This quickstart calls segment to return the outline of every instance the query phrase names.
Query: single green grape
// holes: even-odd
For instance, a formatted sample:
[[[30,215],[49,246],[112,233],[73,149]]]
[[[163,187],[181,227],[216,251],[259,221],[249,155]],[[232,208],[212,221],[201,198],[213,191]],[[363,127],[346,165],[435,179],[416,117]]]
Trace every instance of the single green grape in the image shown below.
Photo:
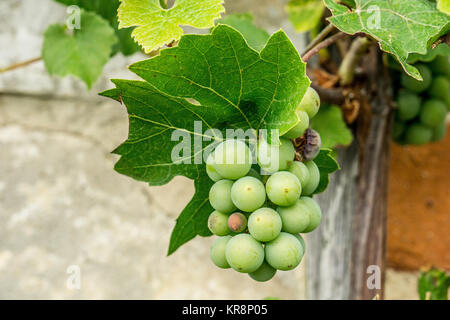
[[[265,203],[266,197],[265,189],[264,185],[261,181],[253,177],[247,176],[241,178],[234,183],[231,190],[231,198],[235,206],[239,209],[246,212],[251,212],[261,207]]]
[[[295,161],[291,163],[292,164],[288,167],[288,171],[295,175],[299,180],[303,189],[305,188],[308,182],[310,175],[309,170],[306,165],[302,162],[298,161]]]
[[[320,173],[319,169],[315,163],[314,161],[309,161],[305,163],[305,164],[309,171],[309,178],[305,187],[303,190],[302,195],[311,195],[317,188],[319,184],[320,180]]]
[[[399,119],[404,121],[412,119],[419,114],[421,104],[421,100],[419,96],[415,93],[406,90],[402,90],[399,94],[397,98],[397,115]]]
[[[225,253],[228,264],[235,270],[239,272],[245,273],[249,273],[254,272],[261,266],[264,260],[264,250],[262,244],[256,240],[249,234],[238,234],[231,239],[227,244]]]
[[[282,222],[282,231],[287,232],[293,234],[297,234],[303,232],[307,229],[310,224],[311,210],[309,206],[299,200],[296,201],[296,203],[287,207],[278,207],[277,210],[281,218]]]
[[[297,124],[291,129],[286,133],[282,136],[285,138],[291,139],[295,139],[302,136],[307,128],[309,127],[309,117],[307,113],[307,112],[301,110],[297,110],[296,113],[298,120]]]
[[[416,66],[420,73],[424,81],[420,81],[413,78],[405,73],[402,73],[401,78],[401,83],[403,87],[411,91],[418,93],[425,91],[430,85],[432,80],[432,74],[429,68],[422,64],[418,64],[420,65],[416,65]]]
[[[218,173],[214,167],[214,159],[212,154],[210,154],[207,159],[206,164],[206,170],[207,174],[210,178],[212,180],[215,182],[216,182],[223,179],[223,177]]]
[[[434,128],[433,127],[432,140],[434,142],[442,140],[445,136],[447,131],[447,126],[444,120],[440,125]]]
[[[281,206],[288,206],[294,204],[301,194],[302,188],[300,183],[297,177],[293,174],[287,171],[279,171],[269,177],[266,184],[266,192],[269,199],[275,204]]]
[[[276,238],[279,234],[281,230],[282,226],[282,221],[279,214],[274,210],[270,208],[265,207],[257,210],[252,213],[249,218],[248,223],[248,228],[250,233],[252,237],[259,241],[264,242],[270,241]]]
[[[303,254],[307,253],[306,252],[306,244],[303,238],[300,234],[294,234],[294,235],[301,244],[303,248]]]
[[[218,236],[223,236],[228,235],[231,231],[228,227],[228,218],[229,218],[228,214],[225,214],[216,210],[209,215],[208,222],[208,227],[210,231],[214,234]]]
[[[252,158],[251,151],[245,143],[239,140],[233,139],[229,139],[219,144],[214,151],[214,167],[219,175],[227,179],[236,180],[246,175],[250,171],[252,163]]]
[[[394,139],[399,139],[402,135],[405,130],[406,127],[404,122],[396,121],[394,121],[393,128],[393,132],[392,134]]]
[[[231,236],[224,236],[216,239],[215,239],[210,248],[210,257],[214,264],[219,267],[225,269],[230,267],[226,259],[226,253],[225,255],[227,245],[228,243],[232,238]]]
[[[245,230],[247,226],[247,218],[244,214],[237,212],[232,214],[231,214],[228,219],[228,225],[229,229],[235,233],[239,233]]]
[[[223,213],[228,214],[236,210],[236,206],[233,203],[231,197],[231,192],[233,181],[229,180],[221,180],[213,184],[210,190],[209,195],[209,200],[212,207],[218,211]]]
[[[308,88],[298,107],[297,106],[297,110],[305,111],[308,115],[310,119],[314,117],[317,113],[320,107],[320,98],[317,92],[312,87],[308,87]]]
[[[438,55],[433,61],[431,61],[428,65],[433,73],[438,74],[447,75],[445,76],[450,77],[450,64],[449,57],[447,56]]]
[[[430,99],[425,102],[422,107],[420,114],[420,119],[421,123],[430,127],[435,127],[441,124],[445,118],[447,112],[447,108],[445,104],[439,100],[435,99]]]
[[[286,170],[289,165],[294,161],[295,153],[295,149],[291,141],[284,138],[280,138],[280,145],[268,144],[266,140],[262,139],[258,140],[257,153],[257,160],[259,165],[265,172],[270,173],[274,173],[280,170]]]
[[[279,236],[275,239],[265,244],[265,258],[269,265],[276,269],[281,270],[291,270],[298,266],[304,254],[302,245],[298,239],[293,235],[285,232],[281,232]]]
[[[432,135],[432,129],[429,128],[423,125],[418,123],[414,123],[414,124],[409,125],[405,133],[405,140],[407,144],[418,145],[422,145],[427,143],[431,141]]]
[[[299,202],[309,207],[310,210],[308,212],[310,215],[310,222],[308,226],[302,233],[306,233],[310,232],[314,230],[320,225],[322,218],[322,214],[321,209],[317,202],[313,199],[311,197],[301,196]]]
[[[450,81],[444,76],[438,76],[433,79],[432,83],[428,92],[430,96],[441,100],[447,103],[447,107],[449,107],[450,97]]]
[[[269,280],[273,278],[276,273],[277,270],[269,265],[265,260],[262,264],[256,271],[249,273],[249,276],[253,279],[260,282],[264,282]]]

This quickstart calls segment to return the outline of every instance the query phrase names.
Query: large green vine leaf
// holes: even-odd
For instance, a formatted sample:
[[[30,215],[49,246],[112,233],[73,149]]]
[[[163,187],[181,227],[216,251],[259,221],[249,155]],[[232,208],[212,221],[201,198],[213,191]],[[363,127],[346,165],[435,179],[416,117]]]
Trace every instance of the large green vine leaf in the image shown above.
[[[113,30],[107,21],[94,13],[82,11],[81,10],[80,29],[69,30],[63,25],[56,24],[49,26],[44,35],[44,40],[42,52],[44,63],[49,74],[64,76],[71,74],[79,78],[85,82],[89,89],[101,74],[104,65],[106,64],[110,57],[112,47],[117,41]]]
[[[435,4],[426,0],[355,0],[355,9],[350,9],[334,0],[324,0],[327,7],[331,10],[333,15],[329,18],[330,22],[343,32],[350,34],[365,33],[378,41],[382,50],[394,55],[403,67],[406,73],[415,78],[421,80],[421,75],[415,67],[407,63],[408,55],[412,53],[425,54],[432,43],[439,37],[450,30],[450,21],[447,15],[438,11]]]
[[[132,40],[131,33],[133,28],[118,29],[117,11],[120,3],[119,0],[54,0],[68,6],[75,5],[87,11],[94,12],[109,21],[110,25],[115,31],[118,40],[113,47],[112,54],[113,55],[119,52],[127,56],[132,54],[140,50],[139,45]]]
[[[171,156],[172,150],[180,142],[171,138],[175,129],[186,134],[195,141],[193,137],[199,139],[201,148],[206,149],[212,143],[210,135],[196,133],[195,127],[200,124],[203,129],[216,128],[223,133],[228,128],[279,129],[281,135],[296,124],[295,110],[310,83],[305,73],[305,66],[292,43],[282,31],[273,34],[261,52],[252,50],[238,31],[226,25],[219,25],[213,29],[211,35],[183,35],[177,47],[162,50],[159,56],[132,65],[130,69],[146,81],[112,80],[117,87],[102,94],[123,101],[128,109],[130,123],[128,140],[115,150],[121,157],[114,167],[118,172],[153,185],[165,184],[175,176],[182,175],[195,180],[196,193],[179,218],[171,238],[169,255],[184,243],[197,235],[208,235],[206,219],[211,210],[207,199],[210,183],[206,182],[204,162],[196,164],[201,152],[196,151],[194,142],[189,146],[192,153],[174,164]]]
[[[168,9],[163,9],[160,4],[160,0],[122,0],[118,10],[119,22],[119,28],[136,27],[131,34],[143,48],[146,53],[150,52],[174,41],[181,38],[183,31],[180,25],[185,25],[197,28],[209,28],[214,26],[214,20],[220,18],[220,14],[226,10],[222,7],[223,0],[176,0],[173,6]]]
[[[297,32],[305,32],[315,28],[320,21],[324,11],[325,7],[322,0],[290,0],[286,7],[286,10],[289,16],[289,19],[293,25]]]
[[[315,117],[311,119],[311,127],[316,130],[320,134],[323,148],[334,148],[337,146],[347,146],[352,142],[353,138],[351,131],[347,126],[343,117],[341,109],[339,107],[332,105],[322,105]]]
[[[256,26],[253,21],[253,16],[247,12],[243,14],[234,14],[228,15],[221,19],[216,22],[218,23],[225,24],[230,26],[234,28],[240,32],[246,40],[249,46],[255,50],[260,51],[264,46],[269,38],[269,35],[267,31],[263,29]]]

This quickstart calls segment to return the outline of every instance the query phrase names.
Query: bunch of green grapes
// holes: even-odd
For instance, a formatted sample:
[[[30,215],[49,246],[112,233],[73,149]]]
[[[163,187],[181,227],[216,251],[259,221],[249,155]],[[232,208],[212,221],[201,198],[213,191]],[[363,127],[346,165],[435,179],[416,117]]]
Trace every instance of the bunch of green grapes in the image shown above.
[[[393,131],[394,140],[401,144],[421,145],[427,143],[441,140],[445,136],[446,130],[446,123],[445,119],[450,107],[450,63],[448,57],[444,56],[438,56],[428,64],[423,63],[416,66],[423,77],[423,81],[419,81],[403,73],[400,81],[402,88],[398,89],[396,100],[397,107]]]
[[[220,143],[208,158],[206,166],[207,175],[216,183],[210,188],[209,201],[215,210],[209,215],[208,228],[213,234],[219,236],[213,243],[210,250],[210,257],[214,264],[221,268],[232,268],[238,272],[247,273],[256,281],[268,281],[274,276],[277,270],[291,270],[298,266],[305,252],[305,242],[299,233],[308,233],[317,228],[321,221],[322,214],[319,205],[311,197],[318,186],[320,178],[319,169],[314,160],[320,150],[321,142],[318,133],[309,128],[309,121],[318,111],[320,104],[319,95],[310,87],[297,109],[298,123],[280,139],[280,144],[269,144],[260,137],[256,147],[256,152],[252,153],[246,143],[240,140],[230,139]],[[295,150],[294,143],[298,141],[302,141]],[[253,164],[254,156],[257,163]]]

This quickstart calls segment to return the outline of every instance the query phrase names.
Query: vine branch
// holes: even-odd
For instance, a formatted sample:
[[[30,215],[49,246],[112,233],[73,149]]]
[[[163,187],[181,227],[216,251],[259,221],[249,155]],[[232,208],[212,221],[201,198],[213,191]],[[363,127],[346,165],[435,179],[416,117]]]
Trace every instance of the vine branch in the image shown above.
[[[301,57],[304,62],[307,62],[312,56],[316,54],[322,49],[327,47],[346,35],[345,33],[341,32],[339,32],[324,40],[316,45],[305,54]]]
[[[329,33],[335,29],[335,27],[331,24],[330,24],[322,30],[307,46],[304,50],[301,55],[304,55],[310,50],[324,39]]]
[[[2,73],[16,69],[26,66],[39,61],[42,60],[42,57],[38,57],[32,59],[17,63],[16,63],[4,68],[0,68],[0,73]]]
[[[354,78],[355,73],[355,69],[357,65],[371,44],[371,42],[368,38],[364,37],[359,37],[353,41],[348,52],[345,56],[339,68],[338,74],[341,80],[340,81],[341,85],[348,85],[352,83]]]

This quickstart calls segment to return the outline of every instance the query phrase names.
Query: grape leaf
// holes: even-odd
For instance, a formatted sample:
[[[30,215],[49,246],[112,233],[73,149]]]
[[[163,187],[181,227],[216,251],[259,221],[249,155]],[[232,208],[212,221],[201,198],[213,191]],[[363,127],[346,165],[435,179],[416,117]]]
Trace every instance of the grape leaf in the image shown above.
[[[107,21],[94,13],[86,12],[81,10],[80,29],[69,30],[63,25],[56,24],[49,26],[44,35],[44,40],[42,52],[44,63],[49,74],[53,75],[65,76],[71,74],[83,80],[87,85],[89,89],[100,75],[104,66],[109,59],[112,47],[117,40],[114,35],[114,31],[110,26]]]
[[[160,5],[159,0],[122,0],[118,10],[119,22],[119,28],[136,27],[131,34],[143,48],[146,53],[148,53],[174,41],[180,39],[183,31],[180,25],[185,25],[197,28],[209,28],[214,26],[214,20],[220,18],[220,14],[226,10],[222,7],[223,0],[176,0],[173,6],[168,9],[163,9]]]
[[[118,52],[120,52],[126,56],[130,55],[140,50],[139,45],[133,41],[131,34],[134,28],[130,28],[118,29],[117,11],[120,3],[119,0],[54,0],[68,6],[75,5],[88,11],[97,13],[105,19],[108,20],[111,26],[114,30],[119,41],[113,46],[112,55],[114,55]]]
[[[292,23],[297,32],[305,32],[310,30],[316,27],[320,21],[324,11],[325,7],[322,0],[290,0],[286,8],[286,12],[288,13],[290,22]]]
[[[414,64],[418,61],[427,62],[434,60],[436,56],[440,55],[441,56],[450,56],[450,46],[444,43],[440,44],[434,48],[430,48],[426,54],[424,55],[420,55],[415,53],[410,55],[408,58],[408,63]]]
[[[450,15],[450,0],[437,0],[437,6],[438,10],[442,12],[448,14],[446,15]]]
[[[332,105],[322,105],[319,110],[319,111],[315,117],[311,119],[311,127],[315,130],[320,133],[323,148],[328,148],[332,149],[339,145],[342,146],[347,146],[352,142],[353,138],[352,134],[345,122],[340,108],[336,106]]]
[[[332,12],[332,16],[328,20],[339,29],[347,34],[365,33],[378,41],[381,49],[394,55],[408,75],[422,81],[421,75],[415,67],[407,63],[408,55],[412,53],[425,54],[430,46],[436,39],[449,31],[450,23],[448,16],[438,11],[435,4],[426,0],[355,0],[356,7],[351,10],[333,0],[324,0],[325,4]]]
[[[195,180],[196,190],[195,196],[183,211],[172,234],[169,255],[184,243],[197,235],[208,235],[207,224],[202,222],[211,207],[204,205],[198,211],[198,205],[206,202],[210,184],[205,183],[205,163],[196,161],[211,144],[211,135],[194,129],[200,124],[204,130],[216,127],[223,135],[227,128],[257,129],[280,129],[280,136],[296,124],[295,110],[310,83],[305,72],[305,66],[292,43],[282,31],[274,33],[260,53],[251,49],[238,31],[226,25],[217,25],[210,35],[184,35],[176,47],[161,50],[159,56],[133,64],[130,69],[146,81],[126,80],[112,80],[116,87],[102,94],[124,102],[129,114],[129,138],[113,152],[121,156],[115,167],[118,172],[153,185],[165,184],[175,176],[182,175]],[[180,142],[172,139],[173,132],[183,132],[195,141],[188,146],[190,153],[178,161],[172,161],[172,151]]]
[[[329,175],[334,172],[340,169],[339,165],[334,156],[333,150],[324,148],[320,150],[319,154],[314,160],[320,171],[320,179],[319,184],[313,194],[317,194],[325,191],[329,183]]]
[[[423,270],[418,280],[418,291],[420,300],[448,300],[448,290],[450,287],[450,275],[445,271],[433,268],[429,270]]]
[[[253,22],[253,16],[248,13],[243,14],[234,14],[228,15],[221,19],[216,22],[218,23],[225,24],[230,26],[234,28],[240,32],[246,40],[249,46],[254,49],[258,51],[262,49],[269,38],[268,32],[263,29],[256,26]]]

